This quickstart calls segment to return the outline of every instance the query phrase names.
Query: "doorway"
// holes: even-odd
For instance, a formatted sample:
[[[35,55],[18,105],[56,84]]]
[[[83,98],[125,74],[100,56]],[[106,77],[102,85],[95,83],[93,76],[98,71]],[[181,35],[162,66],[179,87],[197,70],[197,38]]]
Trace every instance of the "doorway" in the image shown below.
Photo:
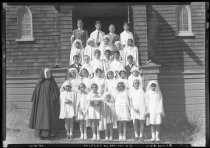
[[[93,32],[95,29],[95,21],[101,21],[102,25],[102,26],[101,30],[107,34],[109,33],[108,28],[110,24],[114,24],[115,26],[115,33],[119,35],[123,30],[123,23],[127,21],[128,21],[128,10],[130,15],[129,14],[130,25],[131,23],[130,31],[133,32],[133,21],[131,9],[128,9],[129,8],[128,5],[123,5],[121,6],[116,4],[114,5],[107,5],[103,6],[99,5],[81,6],[74,6],[73,11],[73,29],[76,29],[77,27],[77,19],[82,19],[84,23],[84,29],[88,31],[88,35],[90,36],[91,32]]]

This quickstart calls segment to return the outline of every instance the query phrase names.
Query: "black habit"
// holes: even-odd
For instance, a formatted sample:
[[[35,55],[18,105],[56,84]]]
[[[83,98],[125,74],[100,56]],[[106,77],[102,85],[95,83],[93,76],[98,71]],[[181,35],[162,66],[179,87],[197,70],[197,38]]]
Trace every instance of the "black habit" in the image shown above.
[[[55,130],[56,130],[59,117],[59,89],[57,85],[57,84],[52,76],[48,79],[47,80],[44,76],[44,69],[42,72],[41,79],[37,84],[33,93],[32,98],[32,102],[33,102],[31,114],[29,124],[29,128],[34,129],[36,129],[36,135],[42,137],[46,137],[55,136]]]

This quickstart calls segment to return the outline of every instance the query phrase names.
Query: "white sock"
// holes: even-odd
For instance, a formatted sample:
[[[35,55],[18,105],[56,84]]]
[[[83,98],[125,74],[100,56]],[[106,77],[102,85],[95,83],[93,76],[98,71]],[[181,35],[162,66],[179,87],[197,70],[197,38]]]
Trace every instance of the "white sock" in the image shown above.
[[[156,137],[159,138],[159,133],[160,132],[156,131]]]
[[[136,131],[135,133],[135,137],[138,137],[138,135]]]
[[[142,137],[142,133],[140,131],[140,136],[138,137]]]
[[[156,138],[155,137],[155,133],[152,133],[152,139]]]

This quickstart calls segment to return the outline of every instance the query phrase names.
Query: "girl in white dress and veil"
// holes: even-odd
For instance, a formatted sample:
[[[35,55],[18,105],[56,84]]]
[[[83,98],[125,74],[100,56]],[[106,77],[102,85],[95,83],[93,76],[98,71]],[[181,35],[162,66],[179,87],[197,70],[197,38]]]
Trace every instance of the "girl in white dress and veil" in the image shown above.
[[[141,70],[140,72],[139,67],[135,66],[131,69],[131,74],[128,78],[129,89],[130,88],[134,87],[133,86],[133,81],[136,79],[138,79],[140,83],[140,85],[143,89],[144,84],[143,83],[143,77],[141,75]]]
[[[83,44],[82,46],[82,41],[78,39],[76,39],[73,43],[71,47],[70,56],[70,65],[73,64],[73,59],[74,55],[79,55],[79,63],[83,63],[84,49]]]
[[[78,92],[78,85],[80,84],[81,80],[81,79],[78,72],[76,68],[70,68],[67,72],[66,80],[70,82],[72,86],[72,89],[71,90],[76,93]],[[61,91],[65,90],[64,89],[63,83],[60,88]]]
[[[127,60],[127,57],[130,55],[134,56],[133,57],[133,61],[134,61],[136,66],[139,66],[139,55],[138,48],[135,46],[133,38],[128,38],[127,43],[124,49],[125,59],[126,65],[128,65],[129,64]]]
[[[92,61],[94,57],[94,53],[97,48],[98,48],[97,44],[96,44],[94,39],[90,38],[87,40],[87,44],[84,51],[84,55],[88,55],[90,57],[90,61]]]
[[[143,140],[143,135],[144,127],[146,112],[145,94],[145,92],[143,90],[140,82],[139,79],[135,79],[133,82],[132,88],[131,86],[129,90],[129,94],[131,109],[131,119],[133,120],[134,128],[135,140],[139,140],[137,139]],[[138,137],[138,131],[137,122],[139,122],[140,126],[140,134]]]
[[[124,48],[121,42],[120,41],[116,41],[115,44],[115,50],[118,50],[120,53],[120,58],[118,59],[122,60],[124,65],[126,65],[125,60],[125,53]]]
[[[76,93],[71,90],[72,85],[71,85],[70,81],[67,80],[63,83],[62,88],[61,90],[60,88],[60,112],[59,119],[64,119],[65,121],[65,123],[66,135],[68,139],[72,139],[73,137],[73,122],[74,118],[72,117],[76,116],[75,108],[76,104]]]
[[[146,100],[145,98],[146,103],[146,107],[147,119],[148,119],[146,124],[149,125],[151,125],[151,134],[152,136],[151,141],[160,141],[159,135],[160,129],[160,125],[162,122],[162,118],[166,116],[165,115],[163,105],[163,101],[162,92],[161,94],[159,83],[155,80],[150,80],[148,84],[146,90]]]
[[[80,70],[81,82],[85,84],[85,90],[88,94],[90,92],[91,88],[91,82],[92,80],[87,69],[85,68],[83,68]]]
[[[106,34],[103,38],[103,42],[100,44],[99,49],[101,52],[101,59],[105,59],[105,50],[110,50],[112,53],[113,49],[113,46],[110,40],[110,37],[107,35]]]

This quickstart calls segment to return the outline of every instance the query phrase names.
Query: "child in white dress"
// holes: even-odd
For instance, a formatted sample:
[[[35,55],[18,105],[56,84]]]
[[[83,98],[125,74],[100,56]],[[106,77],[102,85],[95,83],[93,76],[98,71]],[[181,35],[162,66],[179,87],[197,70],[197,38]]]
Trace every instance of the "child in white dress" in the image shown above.
[[[118,59],[122,60],[124,65],[126,65],[125,61],[125,57],[124,48],[121,42],[120,41],[116,41],[115,44],[115,49],[119,51],[120,53],[120,58]]]
[[[96,70],[96,74],[94,78],[92,79],[92,83],[94,83],[98,85],[98,93],[102,96],[105,90],[105,81],[104,77],[103,72],[101,69],[97,68]]]
[[[111,63],[110,65],[110,69],[114,70],[115,72],[115,77],[119,76],[118,75],[118,73],[122,68],[123,70],[124,66],[123,61],[119,59],[120,55],[120,54],[118,50],[115,50],[114,53],[114,59]]]
[[[155,80],[150,80],[148,84],[146,90],[146,109],[148,121],[147,119],[147,125],[151,125],[151,134],[152,136],[151,141],[160,141],[159,135],[160,129],[160,124],[162,123],[162,119],[165,115],[163,107],[163,99],[158,82]]]
[[[83,63],[84,49],[83,44],[82,46],[82,41],[78,39],[76,39],[73,43],[71,47],[70,58],[70,65],[73,64],[73,59],[74,55],[78,55],[79,57],[79,63]]]
[[[90,124],[92,128],[93,136],[93,140],[100,140],[99,124],[100,118],[101,120],[102,106],[102,97],[100,93],[98,93],[98,85],[94,83],[92,83],[91,88],[92,91],[88,94],[87,98],[89,103],[87,104],[89,104],[88,109],[88,119]]]
[[[71,83],[72,87],[72,89],[71,90],[76,93],[78,92],[78,85],[80,84],[81,80],[81,79],[78,72],[76,68],[70,68],[67,73],[67,81],[69,81]],[[63,89],[63,85],[61,85],[61,89]]]
[[[90,76],[93,77],[93,71],[92,66],[90,62],[90,57],[88,55],[84,55],[84,62],[81,68],[81,69],[84,68],[88,70]]]
[[[80,92],[77,95],[77,120],[79,121],[80,125],[80,131],[81,135],[80,139],[87,139],[86,125],[87,125],[86,123],[88,119],[88,104],[87,95],[86,90],[85,92],[86,87],[84,83],[80,83],[78,88]]]
[[[133,120],[135,136],[135,140],[139,140],[137,139],[143,140],[143,133],[145,120],[146,112],[145,94],[141,86],[139,85],[141,84],[138,78],[133,81],[133,85],[129,90],[129,94],[131,109],[131,119]],[[137,122],[140,122],[140,134],[138,137],[137,126]]]
[[[95,72],[97,68],[99,68],[103,70],[104,70],[103,63],[103,62],[100,58],[101,54],[100,50],[96,50],[95,49],[94,58],[90,63],[92,67],[92,71],[93,71],[95,77]]]
[[[126,89],[125,88],[125,84],[122,82],[118,82],[117,87],[117,89],[113,92],[113,96],[115,100],[116,117],[117,119],[117,126],[119,134],[119,140],[126,140],[126,129],[127,129],[126,125],[126,121],[130,121],[131,120],[130,115],[130,103],[128,93]],[[123,130],[123,135],[121,131],[121,130]]]
[[[94,53],[97,48],[98,48],[97,44],[96,44],[94,39],[90,38],[87,40],[87,44],[84,51],[84,55],[88,55],[90,57],[90,61],[92,61],[94,57]]]
[[[116,80],[117,80],[117,83],[121,81],[124,82],[126,89],[129,89],[129,85],[126,72],[125,69],[121,69],[119,72],[119,74]]]
[[[117,121],[115,107],[115,101],[113,97],[110,92],[106,92],[103,97],[104,106],[103,111],[103,116],[105,119],[105,140],[112,140],[113,138],[113,128],[117,128]],[[109,134],[111,136],[108,136],[108,132]]]
[[[142,78],[141,73],[138,67],[137,66],[133,66],[131,70],[131,74],[128,78],[129,88],[132,88],[133,86],[133,81],[136,79],[138,79],[140,83],[140,85],[143,89],[144,84],[143,83],[143,76]]]
[[[103,37],[103,41],[99,47],[99,49],[101,53],[101,59],[105,59],[105,54],[104,56],[105,50],[109,49],[110,51],[111,49],[111,53],[113,49],[112,42],[111,44],[110,39],[108,35],[106,35]]]
[[[82,78],[81,77],[81,82],[85,84],[86,88],[85,89],[86,93],[89,93],[91,89],[91,83],[92,81],[88,71],[86,68],[82,68],[80,71],[80,74]]]
[[[106,75],[105,86],[105,92],[107,92],[111,94],[114,89],[116,88],[117,84],[116,85],[117,82],[114,76],[114,71],[110,70],[109,70]]]
[[[132,38],[128,38],[127,43],[124,49],[126,64],[126,65],[129,64],[127,60],[127,58],[130,54],[131,55],[133,56],[133,60],[136,66],[139,66],[139,54],[138,49],[134,44],[134,40]]]
[[[60,89],[60,113],[59,118],[61,119],[65,119],[65,126],[67,137],[67,138],[72,139],[73,137],[73,117],[77,114],[75,113],[76,97],[76,93],[72,91],[71,90],[71,83],[67,80],[63,83],[62,87],[64,88]]]

